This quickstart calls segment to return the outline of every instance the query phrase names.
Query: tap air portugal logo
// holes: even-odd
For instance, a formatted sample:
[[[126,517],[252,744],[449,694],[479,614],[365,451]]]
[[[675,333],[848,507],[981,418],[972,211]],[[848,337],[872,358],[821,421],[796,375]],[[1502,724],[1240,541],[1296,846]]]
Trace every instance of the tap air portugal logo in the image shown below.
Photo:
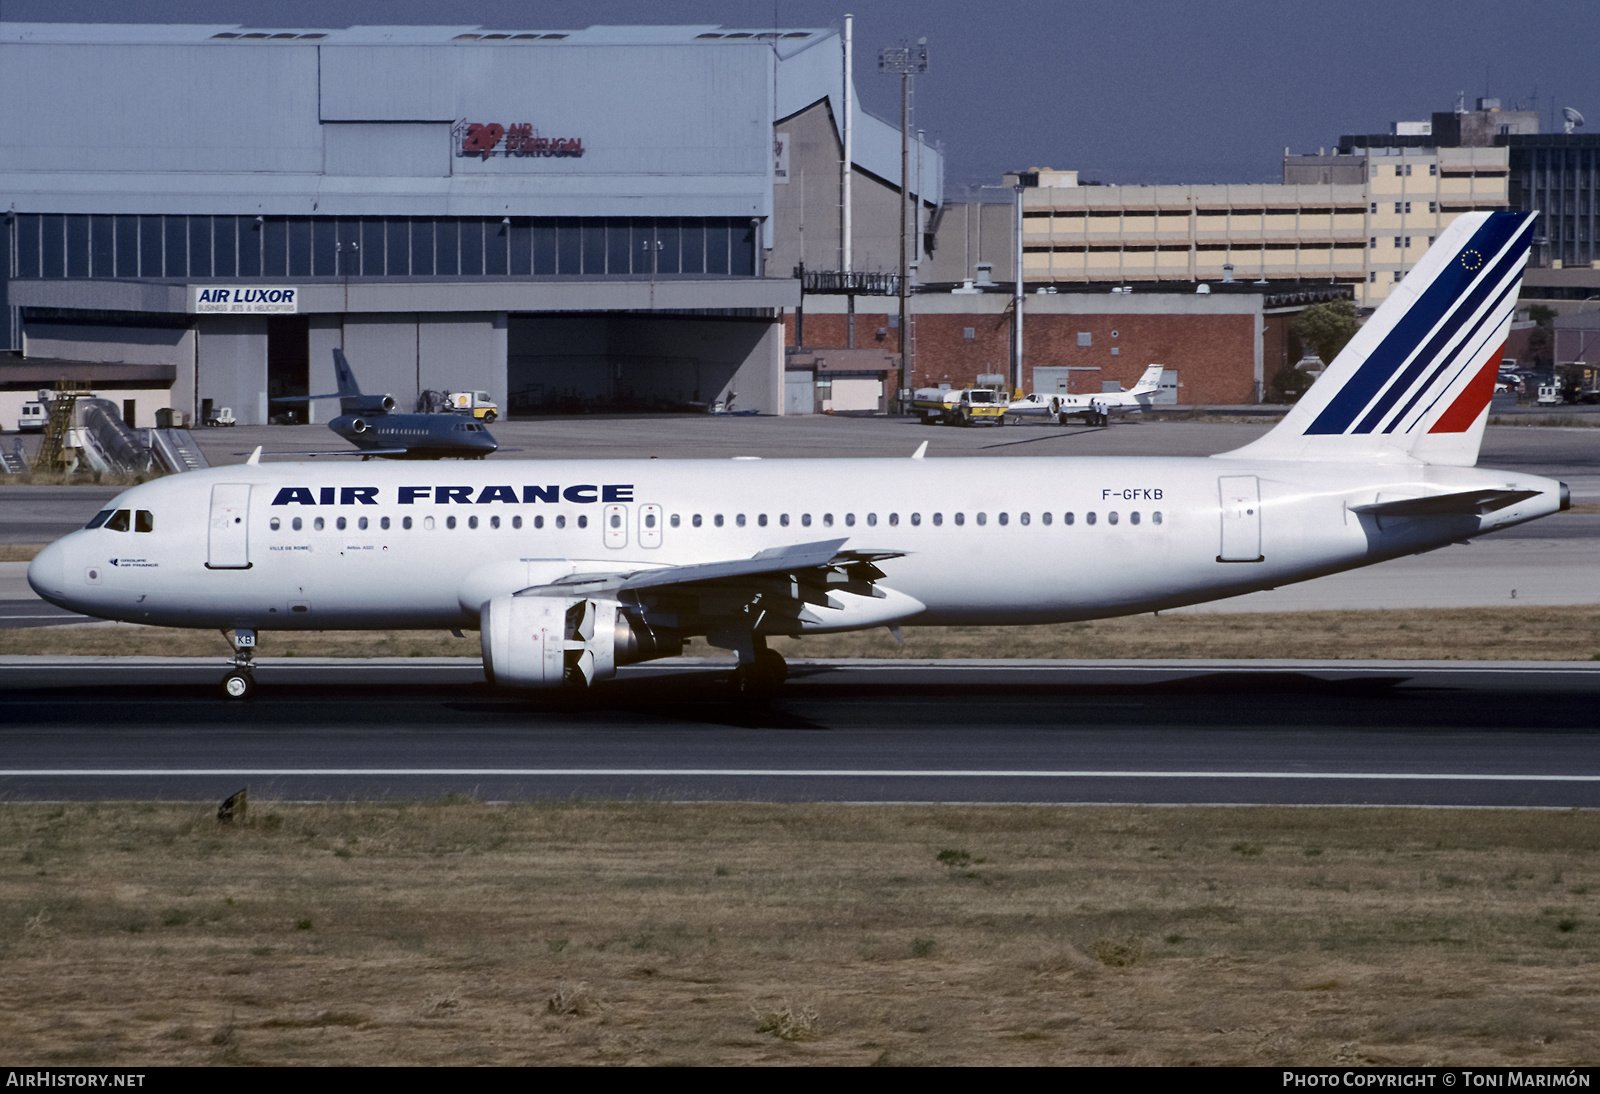
[[[633,502],[634,484],[578,484],[564,487],[553,484],[546,486],[525,485],[518,488],[510,485],[468,486],[399,486],[393,500],[401,505],[491,504],[496,503],[522,504],[566,502],[576,504]],[[383,488],[375,486],[287,486],[280,488],[272,504],[276,506],[299,505],[319,506],[342,505],[379,505]]]
[[[542,136],[527,122],[510,124],[470,122],[464,119],[453,126],[452,135],[457,157],[478,157],[487,161],[492,155],[518,158],[537,157],[581,158],[585,151],[581,137],[553,138]]]

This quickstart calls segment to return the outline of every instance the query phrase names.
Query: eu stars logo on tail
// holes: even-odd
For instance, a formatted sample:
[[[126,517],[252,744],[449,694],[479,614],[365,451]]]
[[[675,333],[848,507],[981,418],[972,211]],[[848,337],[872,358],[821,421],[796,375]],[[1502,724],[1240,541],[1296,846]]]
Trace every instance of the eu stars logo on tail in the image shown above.
[[[1537,213],[1479,212],[1457,217],[1313,386],[1271,434],[1229,456],[1276,459],[1415,461],[1450,466],[1475,466],[1501,356],[1510,327]]]

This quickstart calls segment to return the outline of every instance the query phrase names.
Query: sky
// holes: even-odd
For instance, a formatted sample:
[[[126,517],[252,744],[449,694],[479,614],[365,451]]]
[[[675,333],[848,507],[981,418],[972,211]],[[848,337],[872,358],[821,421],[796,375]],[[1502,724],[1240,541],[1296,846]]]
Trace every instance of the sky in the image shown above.
[[[696,0],[549,0],[0,0],[0,20],[27,22],[242,23],[265,28],[334,27],[361,24],[481,25],[494,29],[572,29],[598,24],[714,24],[741,28],[842,26],[845,11],[855,13],[856,83],[865,108],[897,123],[899,80],[876,70],[879,48],[927,37],[931,71],[917,80],[914,124],[944,146],[949,185],[999,183],[1002,172],[1040,166],[1079,170],[1085,178],[1111,183],[1278,182],[1285,146],[1299,153],[1335,146],[1341,133],[1384,133],[1395,120],[1427,120],[1432,112],[1452,109],[1458,95],[1500,97],[1506,106],[1536,103],[1547,132],[1553,107],[1576,106],[1600,132],[1599,6],[1591,0],[1535,0],[1521,4],[1478,0],[1341,0],[1319,4],[1258,0],[1123,0],[1091,4],[1062,0]]]

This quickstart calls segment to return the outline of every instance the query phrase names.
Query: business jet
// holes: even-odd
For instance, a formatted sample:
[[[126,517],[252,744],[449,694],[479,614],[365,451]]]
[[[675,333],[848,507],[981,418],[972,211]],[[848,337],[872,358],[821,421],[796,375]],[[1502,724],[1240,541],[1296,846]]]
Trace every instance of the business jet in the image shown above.
[[[1251,445],[1208,458],[1020,458],[1004,468],[986,459],[868,459],[590,460],[391,465],[250,462],[155,480],[125,491],[81,529],[46,547],[28,567],[29,584],[48,602],[102,619],[230,631],[236,648],[222,688],[235,699],[252,693],[251,654],[259,631],[365,628],[478,629],[488,680],[510,688],[582,687],[615,675],[618,666],[677,654],[690,635],[737,654],[736,689],[758,694],[777,688],[787,669],[767,639],[886,626],[1036,624],[1135,614],[1247,593],[1425,551],[1569,508],[1568,487],[1546,477],[1474,467],[1531,237],[1534,215],[1496,211],[1459,216],[1283,421]],[[1015,575],[1014,582],[974,581],[976,573]]]
[[[1048,417],[1063,425],[1076,416],[1092,427],[1108,425],[1112,414],[1150,409],[1165,366],[1152,363],[1131,390],[1080,395],[1034,393],[1010,404],[1005,412],[1005,421],[1012,422],[1031,416]]]
[[[332,350],[338,390],[335,394],[286,397],[274,400],[278,402],[299,402],[317,399],[340,399],[341,414],[328,422],[328,428],[354,445],[356,449],[327,452],[285,452],[272,455],[361,455],[364,460],[374,457],[397,459],[485,458],[499,446],[487,429],[470,414],[422,414],[396,413],[396,402],[391,395],[363,395],[342,349]]]

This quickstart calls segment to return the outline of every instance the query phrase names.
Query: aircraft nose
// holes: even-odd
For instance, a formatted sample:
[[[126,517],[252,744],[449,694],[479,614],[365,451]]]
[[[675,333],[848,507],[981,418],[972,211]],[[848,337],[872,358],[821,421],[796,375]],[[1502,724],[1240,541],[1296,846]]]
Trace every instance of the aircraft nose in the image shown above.
[[[27,571],[28,582],[38,596],[53,603],[59,603],[65,599],[66,552],[60,540],[46,546],[31,562]]]

